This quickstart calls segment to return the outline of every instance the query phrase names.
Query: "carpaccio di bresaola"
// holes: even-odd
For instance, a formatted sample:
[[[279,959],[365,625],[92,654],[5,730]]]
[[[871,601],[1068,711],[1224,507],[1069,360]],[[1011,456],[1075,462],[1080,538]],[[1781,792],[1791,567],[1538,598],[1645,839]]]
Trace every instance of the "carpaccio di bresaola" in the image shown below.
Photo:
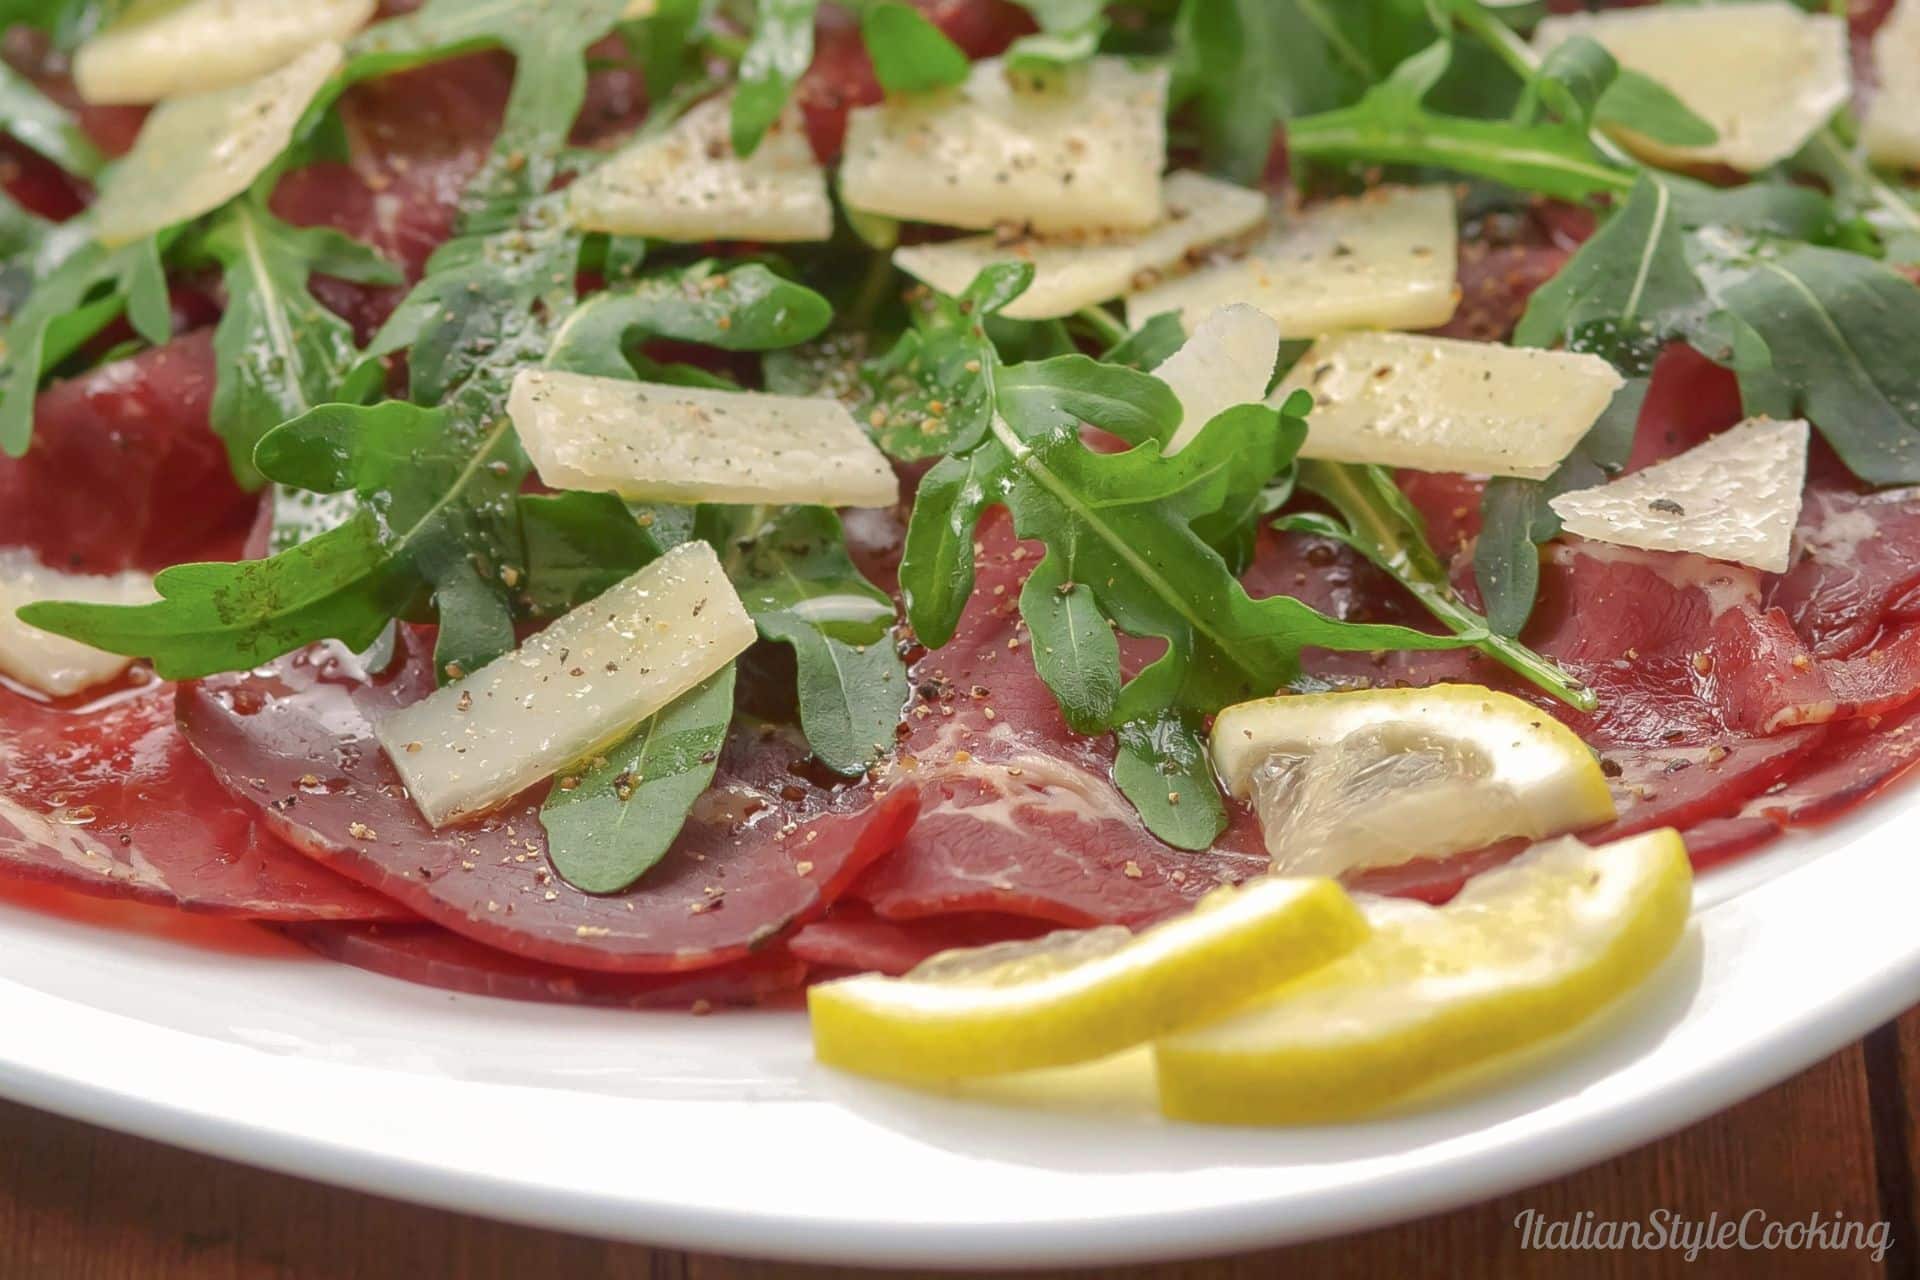
[[[1100,923],[1149,924],[1266,867],[1258,826],[1241,810],[1212,851],[1181,852],[1152,837],[1110,780],[1114,742],[1072,733],[1025,652],[1017,599],[1040,554],[997,512],[979,526],[976,588],[950,644],[910,655],[911,694],[890,758],[857,782],[821,769],[779,715],[736,719],[711,789],[663,862],[625,893],[583,894],[550,870],[535,797],[438,833],[418,814],[372,735],[370,717],[433,688],[430,629],[402,626],[390,660],[370,671],[337,644],[307,649],[247,673],[173,685],[138,666],[118,685],[59,702],[0,687],[0,875],[277,925],[324,956],[454,991],[637,1007],[759,1003],[797,990],[812,977],[869,969],[898,974],[939,950]],[[1790,570],[1776,575],[1695,557],[1561,540],[1545,550],[1538,608],[1523,638],[1596,691],[1598,710],[1573,713],[1470,650],[1306,656],[1310,675],[1365,686],[1468,680],[1530,696],[1599,751],[1621,813],[1594,841],[1672,824],[1703,866],[1843,812],[1899,778],[1920,754],[1920,491],[1866,489],[1817,442]],[[219,291],[207,279],[174,279],[175,339],[51,385],[38,397],[32,450],[0,464],[0,546],[27,547],[48,564],[95,574],[246,555],[259,502],[236,486],[209,421]],[[343,105],[352,154],[281,176],[271,206],[293,224],[336,227],[380,249],[416,280],[496,130],[512,79],[510,60],[484,53],[357,85]],[[1489,219],[1463,241],[1455,335],[1498,339],[1591,229],[1581,210],[1539,203],[1530,217]],[[1242,581],[1254,596],[1292,594],[1338,618],[1430,626],[1401,588],[1342,544],[1307,534],[1262,532]],[[1671,457],[1742,417],[1734,376],[1677,344],[1656,361],[1629,470]],[[847,109],[880,97],[854,28],[829,19],[798,95],[815,150],[835,154]],[[1403,472],[1401,482],[1470,601],[1482,483],[1467,477]],[[1021,11],[989,0],[940,0],[924,8],[969,54],[993,53],[1025,27]],[[22,147],[6,148],[6,191],[51,218],[75,214],[87,192]],[[1361,876],[1359,886],[1440,901],[1508,849]],[[618,135],[645,111],[636,73],[617,64],[594,75],[581,138]],[[904,511],[850,515],[849,547],[872,582],[894,592]],[[320,280],[315,291],[366,339],[401,297],[399,289]],[[104,151],[127,147],[139,113],[88,108],[80,118]],[[743,703],[780,703],[781,667],[776,656],[743,667]],[[72,100],[61,76],[43,74],[51,93]]]

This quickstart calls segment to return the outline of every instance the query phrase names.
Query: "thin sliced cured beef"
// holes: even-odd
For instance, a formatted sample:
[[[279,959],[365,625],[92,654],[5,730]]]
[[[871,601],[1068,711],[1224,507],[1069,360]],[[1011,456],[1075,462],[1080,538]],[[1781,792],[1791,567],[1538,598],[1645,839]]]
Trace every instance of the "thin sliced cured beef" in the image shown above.
[[[855,16],[837,7],[823,8],[816,30],[814,60],[796,88],[795,98],[803,114],[810,141],[822,163],[832,164],[840,155],[848,114],[853,108],[879,103],[883,96]],[[1001,53],[1017,37],[1035,30],[1031,15],[1008,0],[914,0],[916,7],[972,60]]]
[[[49,387],[36,401],[34,440],[23,458],[0,458],[0,546],[27,546],[51,567],[86,573],[112,573],[127,569],[155,570],[183,560],[229,558],[236,555],[255,514],[256,501],[234,483],[225,446],[210,428],[209,416],[215,373],[211,330],[202,330]]]
[[[1072,734],[1034,667],[1017,606],[1021,585],[1039,560],[1034,548],[1017,540],[1005,511],[994,511],[979,525],[976,588],[951,643],[917,661],[910,675],[916,692],[898,768],[924,791],[921,817],[895,854],[862,879],[854,892],[885,919],[908,920],[964,911],[1018,915],[1070,927],[1099,923],[1143,924],[1181,911],[1207,890],[1265,870],[1266,855],[1223,848],[1197,853],[1172,849],[1152,836],[1111,781],[1112,741]]]
[[[605,973],[553,965],[498,951],[434,925],[414,924],[336,924],[284,926],[283,931],[323,956],[388,977],[455,992],[517,1000],[641,1009],[705,1010],[714,1006],[756,1006],[797,992],[806,979],[807,965],[778,947],[727,964],[691,972],[654,974]]]
[[[723,752],[715,784],[695,807],[677,844],[634,887],[619,895],[587,895],[554,876],[547,857],[537,794],[526,794],[477,822],[435,831],[419,813],[372,734],[373,718],[423,697],[432,687],[431,637],[406,631],[393,669],[370,678],[335,645],[307,650],[252,673],[218,678],[182,690],[180,716],[186,736],[237,796],[262,802],[269,826],[304,852],[457,933],[527,958],[589,969],[628,972],[664,972],[705,968],[745,957],[822,912],[863,869],[893,849],[916,814],[918,795],[909,785],[878,795],[872,785],[820,778],[797,730],[739,722]]]
[[[199,911],[274,920],[405,919],[410,913],[388,900],[313,863],[265,831],[254,806],[233,798],[179,736],[174,719],[174,685],[137,681],[86,705],[50,704],[0,687],[0,873],[104,896],[121,896]]]
[[[270,201],[275,213],[297,226],[331,226],[375,247],[400,267],[410,282],[418,279],[430,254],[452,234],[465,188],[482,164],[499,127],[513,79],[513,61],[502,54],[477,54],[363,82],[350,89],[339,105],[351,147],[348,162],[320,161],[289,172],[279,182]],[[360,285],[327,277],[315,277],[314,295],[352,323],[363,340],[385,319],[404,292],[398,288]]]
[[[1048,930],[1045,923],[1013,916],[961,913],[905,922],[886,920],[858,908],[857,904],[842,902],[824,918],[802,927],[786,945],[790,952],[818,970],[830,972],[877,972],[897,976],[944,951],[1033,938]]]
[[[1920,622],[1920,488],[1903,488],[1863,494],[1846,487],[1817,483],[1808,490],[1796,533],[1794,564],[1769,588],[1767,602],[1784,610],[1812,653],[1821,658],[1851,657],[1872,645],[1884,629]]]
[[[1460,240],[1457,271],[1459,304],[1453,318],[1434,332],[1445,336],[1477,341],[1506,341],[1511,335],[1533,293],[1555,275],[1582,241],[1592,234],[1593,218],[1587,211],[1556,202],[1542,202],[1520,213],[1489,215]]]

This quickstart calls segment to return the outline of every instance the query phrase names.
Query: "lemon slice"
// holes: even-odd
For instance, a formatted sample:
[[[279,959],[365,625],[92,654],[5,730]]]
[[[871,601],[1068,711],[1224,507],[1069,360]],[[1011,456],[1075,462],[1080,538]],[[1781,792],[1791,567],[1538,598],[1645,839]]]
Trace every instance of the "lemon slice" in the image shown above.
[[[1207,894],[1192,912],[1134,935],[1118,925],[948,953],[932,958],[901,978],[865,975],[817,985],[808,993],[815,1049],[820,1062],[862,1074],[908,1081],[957,1079],[1089,1061],[1231,1012],[1274,987],[1339,958],[1364,940],[1368,927],[1344,891],[1325,879],[1264,879]]]
[[[1444,684],[1415,689],[1383,689],[1272,698],[1239,704],[1218,715],[1210,742],[1215,765],[1230,792],[1255,808],[1277,874],[1326,875],[1479,849],[1516,836],[1534,840],[1607,822],[1615,816],[1614,803],[1597,760],[1577,735],[1545,713],[1520,699],[1479,686]]]
[[[1449,1077],[1571,1030],[1647,978],[1673,950],[1683,931],[1690,905],[1691,874],[1684,843],[1674,830],[1661,830],[1594,848],[1570,838],[1540,846],[1507,866],[1478,877],[1444,908],[1386,898],[1365,903],[1374,936],[1350,955],[1277,991],[1269,1001],[1220,1023],[1157,1044],[1155,1053],[1162,1111],[1172,1118],[1213,1123],[1311,1123],[1351,1118],[1393,1104]]]

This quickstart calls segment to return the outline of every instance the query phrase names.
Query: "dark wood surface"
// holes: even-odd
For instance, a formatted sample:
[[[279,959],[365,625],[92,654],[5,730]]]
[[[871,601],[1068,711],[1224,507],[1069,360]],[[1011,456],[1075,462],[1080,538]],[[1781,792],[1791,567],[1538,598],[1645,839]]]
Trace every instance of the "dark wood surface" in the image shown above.
[[[1568,1178],[1472,1208],[1369,1234],[1297,1248],[1174,1266],[1105,1270],[1118,1280],[1250,1280],[1280,1277],[1746,1276],[1905,1280],[1920,1274],[1920,1182],[1920,1010],[1783,1085],[1674,1137]],[[818,1280],[841,1272],[613,1245],[424,1209],[260,1172],[0,1103],[0,1280],[388,1280],[458,1277],[462,1280]],[[1690,1265],[1681,1255],[1524,1252],[1512,1223],[1528,1207],[1551,1219],[1592,1212],[1602,1219],[1644,1220],[1660,1209],[1698,1220],[1759,1210],[1779,1221],[1818,1215],[1894,1224],[1894,1250],[1878,1264],[1862,1253],[1707,1253]]]

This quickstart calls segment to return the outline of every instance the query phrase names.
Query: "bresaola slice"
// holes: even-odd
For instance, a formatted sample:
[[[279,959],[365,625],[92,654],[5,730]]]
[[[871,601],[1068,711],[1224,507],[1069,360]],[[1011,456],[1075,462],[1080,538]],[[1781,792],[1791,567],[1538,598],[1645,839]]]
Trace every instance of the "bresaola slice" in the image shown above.
[[[489,946],[537,960],[610,972],[668,972],[705,968],[746,957],[798,923],[819,915],[860,872],[894,847],[916,813],[918,793],[909,785],[879,795],[871,785],[820,781],[806,765],[807,749],[797,730],[739,721],[722,755],[715,785],[696,805],[677,844],[635,887],[620,895],[589,896],[555,877],[548,864],[536,793],[523,796],[477,821],[435,832],[420,814],[373,736],[371,719],[424,697],[432,688],[430,641],[408,631],[394,669],[371,679],[331,645],[301,652],[254,673],[211,680],[182,690],[181,721],[189,740],[237,794],[261,799],[269,826],[314,858],[394,898],[434,922]]]
[[[1016,539],[1005,512],[994,512],[979,525],[976,590],[950,644],[918,661],[910,674],[917,692],[897,769],[923,789],[922,815],[895,853],[861,880],[854,891],[884,919],[909,920],[960,912],[995,912],[1075,927],[1098,923],[1145,924],[1182,911],[1208,890],[1266,870],[1265,854],[1224,849],[1195,853],[1175,850],[1151,836],[1109,778],[1115,751],[1110,740],[1071,733],[1035,669],[1017,604],[1022,583],[1040,557]],[[1254,831],[1236,848],[1258,850],[1260,836]]]
[[[231,795],[179,735],[174,722],[175,686],[153,682],[128,686],[79,706],[41,702],[0,687],[0,873],[47,882],[99,896],[117,896],[197,911],[272,920],[388,920],[409,918],[407,910],[301,856],[266,831],[253,804]]]
[[[717,1006],[758,1005],[798,990],[806,978],[807,964],[778,947],[727,964],[686,973],[645,974],[607,973],[561,967],[494,949],[433,925],[417,924],[329,924],[285,926],[284,932],[325,957],[393,978],[450,991],[519,1000],[639,1009],[703,1010]]]

